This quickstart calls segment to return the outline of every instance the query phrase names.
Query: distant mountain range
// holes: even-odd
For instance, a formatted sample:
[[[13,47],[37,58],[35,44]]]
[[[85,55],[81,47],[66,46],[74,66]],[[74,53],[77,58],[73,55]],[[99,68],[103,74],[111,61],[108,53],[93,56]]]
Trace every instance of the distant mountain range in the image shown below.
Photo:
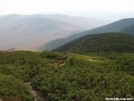
[[[105,33],[97,34],[87,35],[85,36],[72,41],[54,50],[55,51],[63,52],[67,51],[72,53],[87,54],[92,52],[93,54],[93,52],[98,53],[107,53],[116,52],[120,53],[125,52],[123,53],[128,52],[126,53],[130,52],[133,53],[134,51],[134,36],[129,34],[120,33],[116,33],[110,32],[112,33]]]
[[[8,15],[0,16],[0,49],[14,48],[29,49],[39,49],[39,47],[52,40],[59,38],[65,37],[81,32],[85,30],[91,29],[106,24],[106,22],[99,20],[92,19],[88,18],[80,17],[73,17],[62,15],[24,15],[20,15],[10,14],[12,15]]]
[[[70,41],[81,37],[87,35],[91,34],[95,34],[109,32],[121,32],[130,34],[134,35],[134,29],[133,31],[134,22],[134,18],[130,18],[128,19],[124,19],[108,24],[101,27],[95,28],[87,31],[81,32],[82,33],[72,35],[68,37],[64,38],[57,39],[49,42],[43,46],[45,48],[43,49],[50,50],[51,50],[60,46],[64,45],[66,43],[70,42]]]
[[[108,24],[108,22],[104,21],[91,18],[81,17],[72,17],[65,15],[56,14],[56,15],[51,16],[53,15],[46,15],[43,17],[57,21],[70,23],[71,24],[79,26],[86,30],[92,29],[103,25],[106,24]]]

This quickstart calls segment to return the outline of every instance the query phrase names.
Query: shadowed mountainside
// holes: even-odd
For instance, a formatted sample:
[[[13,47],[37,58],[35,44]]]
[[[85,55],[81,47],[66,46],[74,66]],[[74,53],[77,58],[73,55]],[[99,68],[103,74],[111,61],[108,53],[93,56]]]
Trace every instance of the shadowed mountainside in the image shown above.
[[[122,32],[134,35],[134,25],[126,28],[125,28],[119,32]]]
[[[86,53],[86,54],[91,52],[104,53],[108,53],[115,52],[119,53],[126,52],[134,52],[134,36],[132,35],[121,33],[105,33],[101,34],[94,34],[85,36],[72,41],[54,50],[54,51],[58,51],[62,52],[67,51],[74,53]]]
[[[63,45],[68,42],[70,42],[70,41],[81,37],[87,35],[91,34],[95,34],[109,32],[119,32],[125,28],[129,27],[133,25],[134,25],[134,18],[130,18],[128,19],[124,19],[111,23],[107,25],[105,25],[101,27],[95,28],[87,31],[81,32],[82,33],[72,35],[68,37],[64,38],[57,39],[49,42],[43,46],[45,48],[43,49],[51,50],[58,47]],[[127,33],[126,31],[122,31],[122,32],[126,32]],[[130,34],[134,34],[134,33],[130,33]]]

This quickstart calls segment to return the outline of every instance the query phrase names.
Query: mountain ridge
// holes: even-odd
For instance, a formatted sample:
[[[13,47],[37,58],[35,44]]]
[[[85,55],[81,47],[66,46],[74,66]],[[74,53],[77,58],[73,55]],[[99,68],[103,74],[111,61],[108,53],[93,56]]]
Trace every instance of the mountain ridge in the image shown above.
[[[123,29],[127,27],[129,27],[133,25],[134,25],[134,18],[127,18],[125,19],[124,19],[114,22],[111,23],[103,26],[101,27],[96,28],[86,31],[76,34],[70,36],[59,40],[61,41],[59,42],[58,41],[58,39],[51,41],[47,43],[43,46],[45,48],[43,49],[50,50],[51,50],[55,48],[63,45],[68,42],[70,42],[70,41],[81,37],[87,35],[91,34],[95,34],[109,32],[119,32]],[[59,43],[60,43],[58,46],[57,43]]]
[[[83,53],[87,53],[87,54],[91,52],[100,53],[110,53],[115,52],[119,53],[126,52],[134,52],[134,36],[128,34],[122,33],[114,33],[110,32],[112,33],[107,33],[95,34],[87,35],[85,36],[72,41],[56,49],[53,50],[56,51],[62,52],[66,51],[74,53],[82,54]]]
[[[36,49],[38,50],[40,46],[44,45],[43,44],[55,39],[69,36],[70,35],[75,34],[72,32],[78,32],[86,29],[80,26],[74,25],[65,21],[66,22],[57,21],[53,19],[49,19],[44,16],[46,15],[22,15],[10,14],[12,15],[7,15],[1,16],[0,21],[0,33],[1,37],[0,44],[0,49],[18,48],[31,49]],[[73,19],[75,19],[72,17],[68,17]],[[89,26],[88,26],[89,28],[91,27]],[[55,15],[50,15],[53,16]],[[62,15],[61,16],[62,18]]]

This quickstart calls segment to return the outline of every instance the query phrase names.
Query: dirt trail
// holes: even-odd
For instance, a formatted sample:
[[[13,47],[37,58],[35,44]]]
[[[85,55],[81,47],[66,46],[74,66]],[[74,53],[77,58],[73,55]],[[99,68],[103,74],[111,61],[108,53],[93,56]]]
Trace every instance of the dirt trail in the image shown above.
[[[41,92],[38,91],[34,89],[33,88],[31,84],[31,82],[25,82],[25,84],[29,86],[31,90],[30,89],[31,94],[35,97],[34,101],[45,101],[44,97],[42,96]]]
[[[95,61],[99,61],[92,58],[89,58],[89,61],[92,61],[90,62]]]

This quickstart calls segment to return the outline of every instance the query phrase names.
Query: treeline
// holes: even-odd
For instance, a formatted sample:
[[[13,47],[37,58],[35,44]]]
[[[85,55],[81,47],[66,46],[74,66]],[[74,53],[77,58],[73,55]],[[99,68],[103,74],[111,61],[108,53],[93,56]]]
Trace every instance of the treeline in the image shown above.
[[[12,53],[4,53],[0,54],[0,98],[4,101],[33,101],[34,99],[33,95],[30,92],[30,88],[24,84],[27,82],[31,82],[33,88],[40,91],[44,97],[46,101],[103,101],[107,98],[133,98],[134,96],[134,59],[133,54],[129,54],[123,55],[124,54],[112,55],[107,55],[104,57],[108,61],[96,62],[92,62],[79,58],[75,57],[72,55],[68,56],[65,65],[61,64],[57,65],[57,62],[62,59],[62,54],[48,51],[40,52],[19,51]]]

